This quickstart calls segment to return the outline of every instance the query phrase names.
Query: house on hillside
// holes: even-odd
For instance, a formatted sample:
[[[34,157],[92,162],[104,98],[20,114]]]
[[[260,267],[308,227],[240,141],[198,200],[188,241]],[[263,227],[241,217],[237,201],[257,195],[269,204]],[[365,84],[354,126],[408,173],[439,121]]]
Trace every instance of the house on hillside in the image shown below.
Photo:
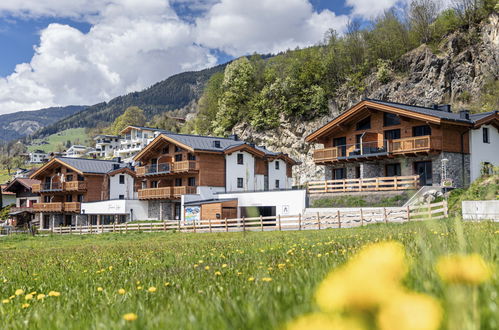
[[[40,213],[40,228],[47,228],[56,226],[85,225],[90,221],[97,224],[97,217],[88,217],[80,212],[82,203],[94,202],[108,200],[112,197],[120,199],[133,198],[134,182],[131,169],[124,169],[127,165],[117,161],[108,161],[91,159],[56,157],[45,164],[31,175],[31,179],[40,180],[40,184],[33,185],[33,192],[41,194],[41,202],[34,205],[34,212]],[[121,217],[120,221],[125,221]]]
[[[128,126],[120,132],[121,136],[118,147],[114,149],[114,156],[126,160],[130,159],[144,148],[158,135],[162,133],[168,133],[167,131],[154,128],[135,126]]]
[[[228,138],[168,133],[163,133],[158,136],[133,158],[137,164],[136,171],[139,200],[148,201],[149,215],[160,219],[184,219],[187,203],[196,204],[198,219],[202,219],[203,207],[208,208],[210,204],[216,204],[218,217],[229,217],[238,213],[238,196],[232,196],[230,200],[220,200],[218,194],[227,193],[246,193],[264,191],[286,190],[292,188],[292,167],[297,163],[285,154],[273,152],[263,147],[241,141],[235,135]],[[273,205],[272,201],[268,199],[266,204]],[[266,203],[258,205],[264,207]]]
[[[120,137],[116,135],[105,135],[101,134],[94,137],[95,145],[95,151],[91,154],[101,158],[113,158],[115,150],[119,148],[120,144]]]
[[[46,162],[50,157],[47,153],[41,150],[36,150],[32,152],[29,152],[27,155],[29,159],[28,158],[28,163],[33,164],[38,164]]]
[[[470,114],[468,110],[453,114],[449,105],[435,106],[431,108],[370,99],[366,98],[305,138],[307,142],[320,144],[324,147],[315,150],[313,156],[315,163],[326,167],[326,180],[362,179],[370,183],[361,189],[368,190],[392,190],[414,188],[427,185],[440,185],[443,180],[452,181],[452,186],[463,187],[477,177],[481,161],[498,165],[497,111],[480,114]],[[359,181],[351,181],[352,186],[343,186],[338,190],[345,191],[358,187]],[[333,181],[332,185],[341,184]]]
[[[70,148],[65,151],[64,156],[64,157],[71,158],[79,158],[84,156],[88,153],[92,151],[89,147],[81,145],[72,145]]]
[[[15,195],[15,207],[11,207],[9,215],[15,220],[14,226],[22,226],[30,224],[39,223],[38,214],[34,212],[34,205],[40,201],[40,194],[32,192],[33,185],[41,183],[40,181],[27,178],[16,178],[5,187],[4,191]]]

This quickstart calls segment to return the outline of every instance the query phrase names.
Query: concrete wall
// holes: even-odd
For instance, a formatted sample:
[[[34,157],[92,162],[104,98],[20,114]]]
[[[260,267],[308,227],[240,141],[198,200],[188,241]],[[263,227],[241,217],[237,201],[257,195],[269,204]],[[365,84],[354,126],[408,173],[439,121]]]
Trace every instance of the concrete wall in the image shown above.
[[[109,195],[111,200],[118,199],[120,195],[124,195],[124,199],[134,199],[134,178],[130,175],[126,173],[121,173],[110,177],[110,193]],[[122,174],[125,178],[125,184],[119,184],[119,178]]]
[[[288,189],[292,188],[291,185],[291,181],[287,179],[286,170],[286,163],[282,160],[277,159],[272,161],[268,163],[269,183],[269,190],[282,189]],[[279,180],[279,188],[276,187],[276,180]],[[276,162],[279,162],[279,169],[276,169]]]
[[[480,176],[481,166],[481,162],[489,162],[495,166],[499,166],[499,131],[491,125],[484,125],[478,129],[471,130],[470,139],[470,148],[471,156],[470,163],[471,181],[476,180]],[[488,128],[490,143],[483,143],[483,127]]]
[[[84,203],[81,204],[81,213],[87,215],[114,215],[118,214],[125,215],[129,215],[133,214],[133,220],[149,220],[148,213],[148,201],[132,200],[107,200],[109,201],[104,201]]]
[[[492,200],[488,201],[462,201],[462,213],[463,219],[468,220],[490,220],[499,221],[499,200]]]
[[[226,187],[227,191],[251,191],[255,190],[255,161],[253,155],[246,152],[236,152],[226,156]],[[243,188],[237,188],[237,178],[243,178]],[[238,164],[237,161],[238,154],[243,154],[243,164]]]

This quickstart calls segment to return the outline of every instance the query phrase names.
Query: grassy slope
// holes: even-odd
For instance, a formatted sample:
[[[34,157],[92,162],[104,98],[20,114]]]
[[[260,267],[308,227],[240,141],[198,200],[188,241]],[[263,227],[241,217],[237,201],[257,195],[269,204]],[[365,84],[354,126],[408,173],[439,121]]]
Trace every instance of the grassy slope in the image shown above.
[[[60,143],[66,144],[66,141],[70,140],[74,144],[81,144],[89,146],[92,141],[88,137],[85,132],[85,128],[75,128],[73,129],[68,129],[61,132],[50,135],[45,138],[41,139],[35,139],[29,147],[28,145],[28,151],[33,151],[38,149],[42,150],[46,152],[50,152],[55,151],[57,145],[62,144]],[[42,141],[50,143],[48,144],[40,144]]]
[[[12,237],[0,239],[0,298],[8,298],[17,289],[47,293],[51,290],[61,291],[61,297],[51,297],[42,301],[31,301],[28,309],[22,309],[23,297],[17,297],[7,304],[0,304],[0,317],[4,326],[10,329],[24,329],[28,323],[31,328],[99,329],[122,328],[125,324],[121,315],[131,312],[138,313],[138,320],[131,324],[131,328],[142,329],[212,328],[223,329],[261,329],[278,328],[296,316],[314,310],[313,297],[315,286],[333,268],[344,262],[362,245],[378,240],[395,239],[404,244],[411,261],[411,269],[405,281],[408,288],[444,299],[444,286],[435,274],[434,267],[436,256],[454,251],[478,252],[497,267],[499,223],[468,223],[463,225],[459,222],[442,221],[368,226],[361,228],[336,230],[283,232],[198,234],[160,233],[107,234],[92,236]],[[499,284],[497,276],[491,282],[481,286],[479,292],[480,315],[483,328],[491,328],[499,323],[499,315],[494,314],[494,296]],[[144,290],[151,286],[157,287],[157,292],[149,293]],[[116,292],[122,287],[128,292],[123,296]],[[273,278],[272,282],[261,281],[265,277]],[[223,274],[217,277],[214,271],[219,271]],[[98,287],[104,288],[104,292],[97,292]],[[280,270],[278,264],[286,265]]]
[[[493,176],[482,177],[473,182],[468,188],[464,189],[456,189],[452,191],[448,199],[449,203],[449,209],[452,214],[460,215],[462,207],[462,202],[467,200],[471,201],[476,200],[494,200],[499,198],[499,175],[491,175]]]

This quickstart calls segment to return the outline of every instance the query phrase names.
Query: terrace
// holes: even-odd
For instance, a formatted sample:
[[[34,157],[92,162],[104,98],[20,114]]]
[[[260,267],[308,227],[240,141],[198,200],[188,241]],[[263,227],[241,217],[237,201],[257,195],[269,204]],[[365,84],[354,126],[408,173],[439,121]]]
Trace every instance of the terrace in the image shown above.
[[[140,200],[166,199],[177,199],[181,197],[181,195],[192,194],[196,194],[197,190],[196,186],[177,186],[173,187],[165,187],[153,188],[139,189],[138,194]]]
[[[148,176],[168,174],[176,173],[189,172],[198,170],[198,162],[191,160],[186,160],[188,161],[183,161],[167,163],[162,163],[151,165],[136,167],[136,172],[138,176]]]
[[[86,191],[87,187],[86,182],[82,181],[69,181],[67,182],[54,182],[38,184],[33,184],[32,191],[35,193],[39,193],[41,192],[45,193],[56,192],[71,192]]]
[[[58,213],[62,212],[79,213],[81,208],[81,203],[77,202],[68,202],[64,203],[60,202],[52,202],[50,203],[37,203],[33,205],[33,208],[34,212],[54,212]]]

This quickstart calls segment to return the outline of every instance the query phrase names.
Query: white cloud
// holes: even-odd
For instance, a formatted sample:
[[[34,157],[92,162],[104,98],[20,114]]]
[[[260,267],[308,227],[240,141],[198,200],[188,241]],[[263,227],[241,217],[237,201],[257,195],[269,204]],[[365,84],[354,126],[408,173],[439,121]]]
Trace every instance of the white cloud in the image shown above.
[[[408,2],[408,0],[374,0],[376,1],[370,0],[346,0],[345,6],[352,7],[352,15],[356,15],[361,16],[367,19],[372,18],[381,14],[385,11],[393,7],[398,3],[404,2]]]
[[[331,28],[339,30],[343,29],[349,19],[345,16],[337,16],[329,10],[324,10],[319,13],[315,12],[308,0],[254,0],[250,1],[228,0],[223,0],[216,4],[202,17],[198,18],[196,22],[198,27],[198,42],[207,47],[220,49],[233,56],[237,56],[254,52],[273,53],[291,48],[308,46],[316,43],[322,39],[326,31]]]

